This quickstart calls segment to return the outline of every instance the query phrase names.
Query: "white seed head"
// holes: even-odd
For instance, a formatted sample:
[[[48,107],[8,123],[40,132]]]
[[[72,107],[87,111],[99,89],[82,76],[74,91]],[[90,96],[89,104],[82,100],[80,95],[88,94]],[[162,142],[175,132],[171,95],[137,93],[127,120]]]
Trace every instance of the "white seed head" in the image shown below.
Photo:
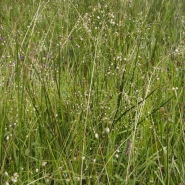
[[[107,126],[105,130],[108,134],[110,131],[110,130]]]
[[[97,133],[95,133],[95,138],[98,139],[98,137],[99,137]]]
[[[42,165],[44,168],[47,164],[47,162],[43,162]]]

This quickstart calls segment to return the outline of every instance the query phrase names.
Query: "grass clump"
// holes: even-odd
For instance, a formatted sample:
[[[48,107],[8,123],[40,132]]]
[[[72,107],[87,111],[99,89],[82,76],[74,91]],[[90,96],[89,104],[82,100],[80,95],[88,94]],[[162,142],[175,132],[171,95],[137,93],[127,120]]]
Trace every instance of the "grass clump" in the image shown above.
[[[15,2],[2,0],[0,8],[0,63],[1,67],[0,76],[0,116],[1,120],[0,131],[0,184],[7,184],[69,184],[168,184],[173,185],[185,183],[185,170],[184,155],[185,151],[184,118],[184,77],[185,67],[184,63],[185,13],[182,1],[165,0],[141,1],[94,1],[19,1]]]

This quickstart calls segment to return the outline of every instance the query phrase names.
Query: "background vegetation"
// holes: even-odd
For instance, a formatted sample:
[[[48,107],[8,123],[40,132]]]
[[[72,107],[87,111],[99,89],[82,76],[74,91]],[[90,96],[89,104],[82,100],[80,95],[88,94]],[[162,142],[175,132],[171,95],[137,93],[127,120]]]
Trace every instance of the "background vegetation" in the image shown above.
[[[151,184],[176,185],[185,182],[185,98],[185,11],[184,0],[109,0],[104,1],[90,0],[54,0],[50,1],[38,0],[1,0],[0,9],[0,184],[48,185],[77,184],[118,184],[138,185]]]

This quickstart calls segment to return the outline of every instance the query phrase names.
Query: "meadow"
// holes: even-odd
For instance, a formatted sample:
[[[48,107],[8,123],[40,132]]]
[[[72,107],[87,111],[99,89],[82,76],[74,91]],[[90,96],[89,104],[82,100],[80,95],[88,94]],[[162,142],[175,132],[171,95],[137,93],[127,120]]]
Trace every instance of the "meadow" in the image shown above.
[[[0,184],[5,185],[15,184],[22,185],[142,185],[150,184],[159,185],[185,185],[185,64],[185,5],[183,0],[99,0],[37,0],[0,0]]]

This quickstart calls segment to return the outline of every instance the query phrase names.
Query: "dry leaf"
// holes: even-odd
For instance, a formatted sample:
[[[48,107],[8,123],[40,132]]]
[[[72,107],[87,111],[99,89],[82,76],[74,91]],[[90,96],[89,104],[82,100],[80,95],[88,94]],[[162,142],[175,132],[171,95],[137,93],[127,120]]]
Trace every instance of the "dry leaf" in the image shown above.
[[[132,140],[130,138],[127,143],[127,146],[125,154],[129,157],[131,153],[132,145]]]

